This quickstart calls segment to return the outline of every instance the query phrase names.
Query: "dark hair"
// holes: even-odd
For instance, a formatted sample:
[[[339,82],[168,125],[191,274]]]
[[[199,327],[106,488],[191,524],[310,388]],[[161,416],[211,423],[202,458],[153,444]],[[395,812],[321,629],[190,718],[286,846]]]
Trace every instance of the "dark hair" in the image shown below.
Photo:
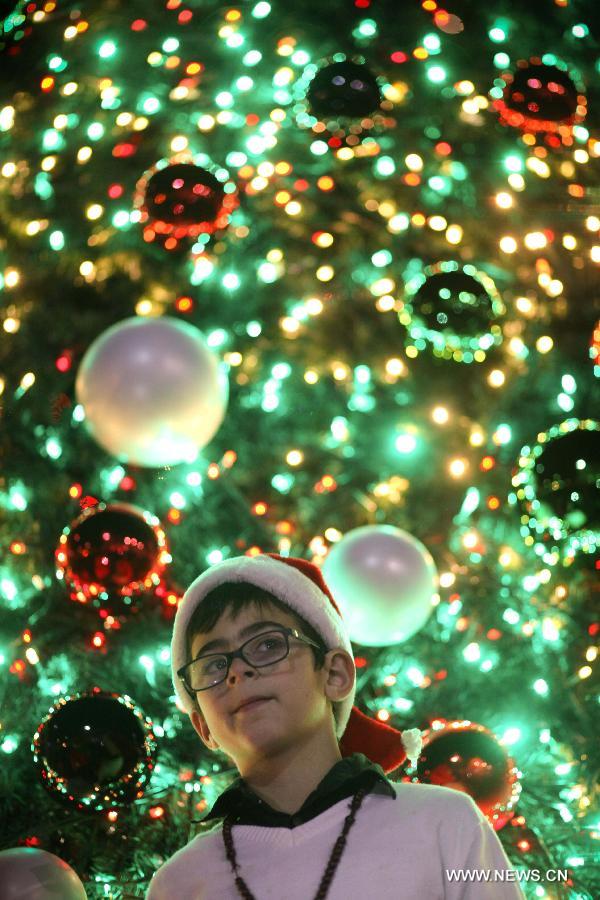
[[[263,610],[269,604],[292,617],[297,628],[302,634],[316,643],[318,647],[310,647],[313,654],[315,671],[321,669],[324,663],[324,657],[328,649],[321,635],[299,614],[269,592],[248,582],[225,582],[207,593],[203,599],[196,607],[187,626],[185,638],[187,662],[192,660],[192,644],[196,634],[210,633],[227,609],[234,620],[243,609],[251,605]],[[335,725],[338,721],[339,701],[332,703]],[[195,702],[198,706],[198,697],[196,693]]]

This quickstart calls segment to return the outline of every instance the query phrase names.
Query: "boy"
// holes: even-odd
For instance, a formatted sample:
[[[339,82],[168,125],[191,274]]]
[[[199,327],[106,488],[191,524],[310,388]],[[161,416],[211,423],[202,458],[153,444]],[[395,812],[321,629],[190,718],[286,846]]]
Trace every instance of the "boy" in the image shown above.
[[[203,820],[203,830],[159,869],[150,884],[146,900],[323,900],[358,900],[371,895],[376,900],[516,900],[523,896],[516,883],[499,880],[511,866],[495,833],[469,796],[444,787],[389,781],[385,774],[421,752],[417,729],[401,733],[364,715],[353,704],[357,684],[352,648],[338,608],[317,567],[305,560],[263,554],[229,559],[210,568],[189,586],[176,613],[172,644],[172,666],[175,689],[202,742],[212,751],[221,750],[232,759],[241,776],[219,797]],[[489,870],[489,881],[450,881],[448,869]]]

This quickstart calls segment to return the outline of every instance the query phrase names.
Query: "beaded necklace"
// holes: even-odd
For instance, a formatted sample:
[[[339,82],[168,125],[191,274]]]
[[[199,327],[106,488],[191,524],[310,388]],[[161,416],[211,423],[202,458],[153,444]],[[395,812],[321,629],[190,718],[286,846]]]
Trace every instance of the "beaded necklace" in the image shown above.
[[[347,834],[354,823],[356,814],[363,800],[369,789],[363,786],[353,795],[349,813],[345,819],[342,831],[337,839],[327,864],[317,892],[314,900],[325,900],[345,847]],[[243,900],[256,900],[246,883],[239,873],[239,867],[233,842],[232,827],[232,816],[226,816],[223,825],[223,838],[225,846],[225,851],[235,877],[235,883],[238,891]]]

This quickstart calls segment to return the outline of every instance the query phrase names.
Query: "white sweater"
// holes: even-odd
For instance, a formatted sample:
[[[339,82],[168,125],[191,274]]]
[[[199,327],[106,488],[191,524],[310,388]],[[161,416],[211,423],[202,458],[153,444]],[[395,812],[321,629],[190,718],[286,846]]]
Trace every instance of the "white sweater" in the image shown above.
[[[440,900],[522,900],[523,896],[517,881],[501,881],[512,868],[498,838],[469,795],[448,788],[422,784],[394,783],[396,798],[374,793],[366,794],[347,837],[346,845],[326,899],[332,900]],[[333,847],[348,813],[351,800],[349,796],[306,822],[293,828],[233,824],[232,833],[240,873],[257,900],[313,900]],[[220,818],[210,830],[195,837],[158,869],[150,883],[145,900],[239,900],[232,870],[225,854]],[[446,871],[459,868],[489,872],[489,881],[453,880]]]

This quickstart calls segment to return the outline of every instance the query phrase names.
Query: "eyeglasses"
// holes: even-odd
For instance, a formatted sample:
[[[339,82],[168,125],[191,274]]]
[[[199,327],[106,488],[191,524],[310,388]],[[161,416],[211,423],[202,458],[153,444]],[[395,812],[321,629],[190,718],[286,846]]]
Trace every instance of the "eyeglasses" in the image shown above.
[[[191,695],[210,688],[222,682],[227,678],[232,660],[239,657],[254,668],[259,668],[279,662],[289,655],[289,639],[292,638],[314,647],[323,652],[323,648],[310,639],[303,636],[295,629],[282,626],[280,628],[270,630],[249,639],[235,651],[201,655],[178,670],[177,675],[182,680],[187,691]]]

